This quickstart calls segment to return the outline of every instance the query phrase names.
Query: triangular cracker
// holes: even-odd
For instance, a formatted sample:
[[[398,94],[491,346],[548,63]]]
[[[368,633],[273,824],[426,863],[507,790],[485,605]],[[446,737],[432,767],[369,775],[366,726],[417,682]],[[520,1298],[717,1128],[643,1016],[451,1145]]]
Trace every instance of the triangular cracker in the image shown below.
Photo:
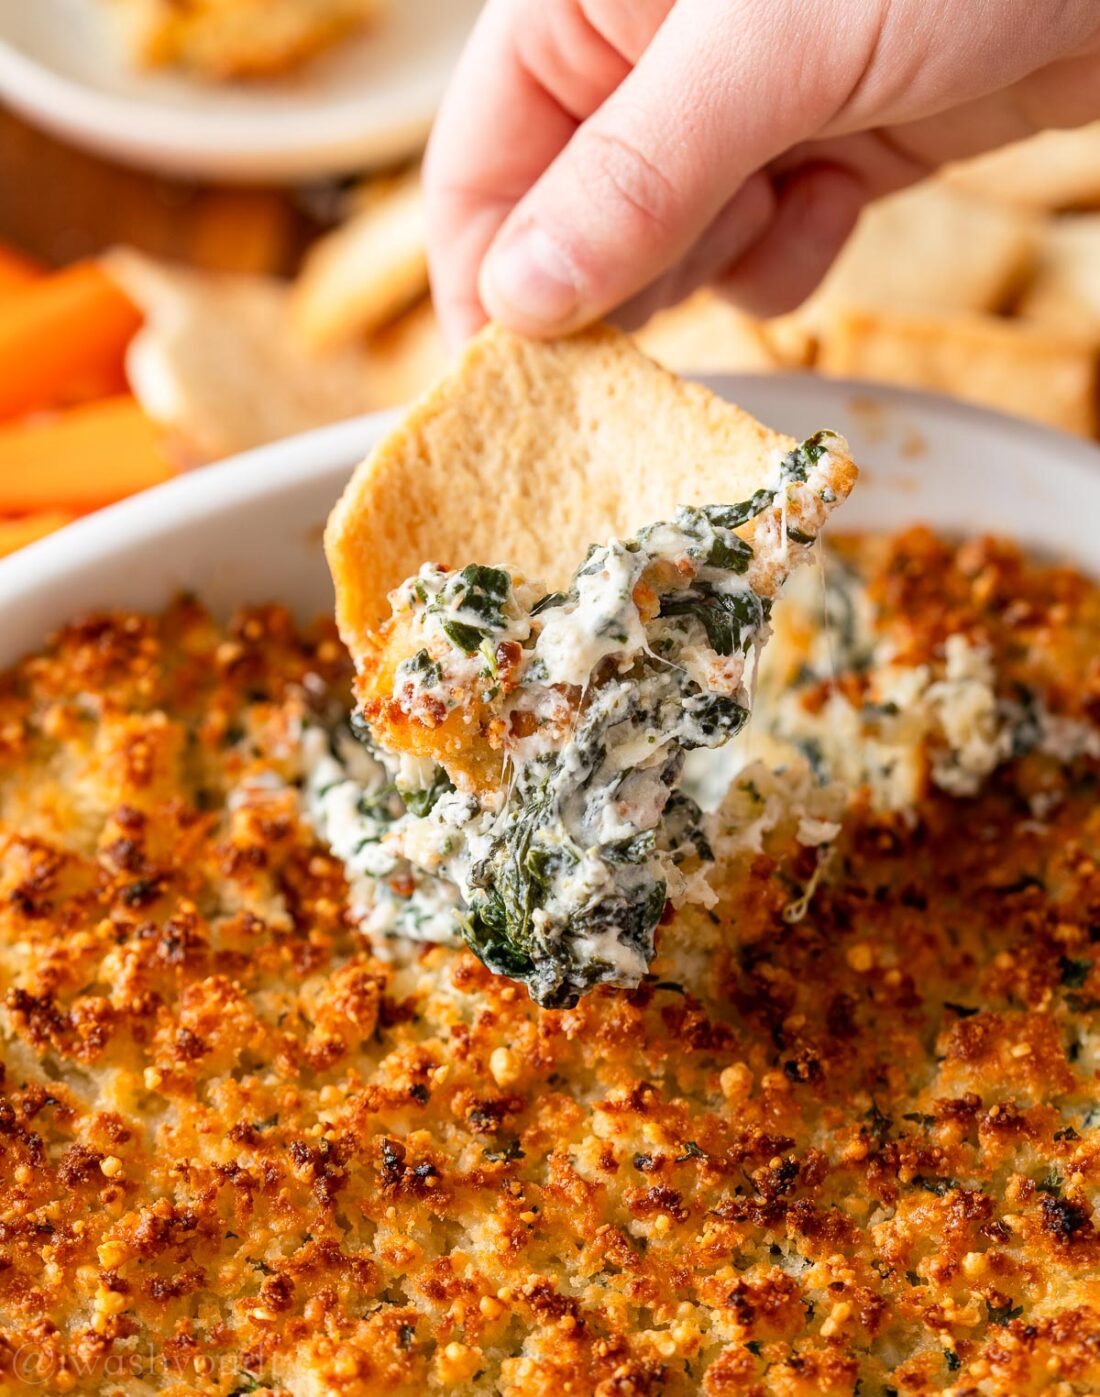
[[[107,269],[144,313],[146,323],[129,347],[127,371],[131,386],[146,412],[178,438],[186,459],[212,461],[365,412],[370,407],[368,359],[364,350],[354,345],[316,355],[304,349],[289,332],[289,289],[285,283],[270,277],[205,272],[158,261],[127,249],[117,249],[106,256]]]
[[[337,586],[339,620],[359,666],[356,724],[372,750],[371,790],[342,779],[342,756],[331,748],[316,789],[319,817],[369,876],[389,878],[417,929],[443,918],[492,969],[523,981],[540,1004],[564,1007],[596,984],[637,985],[653,957],[657,926],[668,905],[712,895],[702,866],[714,860],[705,815],[681,784],[688,753],[721,747],[739,733],[750,715],[754,661],[767,638],[772,605],[790,571],[807,559],[832,509],[848,494],[856,474],[842,439],[825,430],[796,446],[710,394],[672,379],[620,336],[601,329],[562,343],[533,345],[490,330],[469,349],[455,376],[423,400],[360,470],[331,521],[327,542]],[[387,801],[379,821],[376,783]]]
[[[647,523],[669,517],[677,506],[750,498],[793,442],[699,385],[682,382],[644,356],[627,337],[603,326],[565,340],[537,344],[491,326],[472,342],[449,376],[423,397],[356,471],[328,524],[326,550],[337,591],[337,618],[344,641],[359,664],[372,647],[372,638],[391,612],[387,594],[428,560],[454,567],[477,561],[505,561],[522,574],[556,588],[566,583],[590,543],[628,536]]]

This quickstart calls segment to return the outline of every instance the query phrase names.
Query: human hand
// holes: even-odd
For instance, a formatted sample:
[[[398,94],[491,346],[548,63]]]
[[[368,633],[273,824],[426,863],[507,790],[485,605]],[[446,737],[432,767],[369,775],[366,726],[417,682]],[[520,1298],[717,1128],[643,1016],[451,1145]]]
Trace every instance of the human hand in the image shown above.
[[[535,337],[565,333],[607,314],[630,327],[709,282],[755,314],[774,315],[799,305],[826,272],[866,201],[920,179],[939,164],[1022,138],[1045,126],[1076,125],[1100,115],[1100,7],[1092,0],[657,0],[488,0],[443,104],[426,158],[425,179],[433,289],[443,329],[452,343],[467,337],[489,316]]]

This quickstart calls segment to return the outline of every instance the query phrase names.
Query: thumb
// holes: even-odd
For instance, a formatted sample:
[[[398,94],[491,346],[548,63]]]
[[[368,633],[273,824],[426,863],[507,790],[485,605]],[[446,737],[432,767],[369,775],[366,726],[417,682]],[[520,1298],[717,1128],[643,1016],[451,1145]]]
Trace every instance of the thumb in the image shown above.
[[[832,114],[829,81],[799,83],[794,92],[785,55],[794,43],[819,45],[820,37],[808,33],[802,4],[714,6],[709,0],[679,0],[632,72],[573,137],[503,223],[482,264],[478,294],[488,315],[517,331],[536,336],[570,332],[633,298],[683,258],[720,215],[725,264],[733,263],[757,239],[771,211],[756,183],[737,196],[753,172],[779,152],[814,133]],[[776,11],[783,13],[785,35],[775,30]]]

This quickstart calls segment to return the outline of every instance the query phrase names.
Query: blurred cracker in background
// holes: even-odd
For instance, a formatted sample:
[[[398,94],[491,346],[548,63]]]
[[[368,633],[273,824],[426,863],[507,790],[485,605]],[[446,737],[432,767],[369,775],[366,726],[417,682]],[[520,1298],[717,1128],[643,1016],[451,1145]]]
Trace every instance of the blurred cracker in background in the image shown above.
[[[450,357],[429,299],[425,298],[404,315],[372,337],[366,345],[367,363],[367,390],[373,409],[378,410],[407,403],[440,378],[447,367]]]
[[[1005,204],[1044,211],[1053,211],[1100,206],[1100,122],[1075,129],[1049,131],[968,161],[948,166],[940,177],[950,187]]]
[[[811,326],[822,326],[834,312],[857,305],[867,309],[894,310],[990,311],[1002,308],[1025,281],[1034,263],[1042,221],[1033,213],[954,190],[937,183],[925,182],[868,206],[843,252],[821,286],[796,314]]]
[[[1040,248],[1037,270],[1030,285],[1019,301],[1018,312],[1024,317],[1069,330],[1090,331],[1100,336],[1100,213],[1067,215],[1050,221],[1045,230]]]
[[[675,371],[682,364],[691,363],[693,372],[703,374],[749,371],[767,371],[787,367],[782,354],[769,342],[765,325],[704,287],[678,305],[658,313],[634,336],[642,350],[663,365]]]
[[[847,311],[837,314],[821,344],[817,366],[823,374],[859,378],[942,392],[1083,436],[1096,435],[1099,347],[1093,336],[988,315]]]
[[[1051,132],[968,163],[869,207],[834,268],[807,303],[789,315],[758,323],[706,291],[655,317],[638,336],[644,347],[678,372],[763,372],[800,367],[946,393],[1081,435],[1096,436],[1100,427],[1097,360],[1100,349],[1100,214],[1083,211],[1100,204],[1100,127],[1099,123],[1077,131]]]
[[[364,348],[352,345],[316,355],[297,338],[290,327],[291,291],[288,282],[270,277],[204,272],[164,263],[124,249],[108,254],[103,265],[143,314],[144,324],[129,345],[126,363],[130,386],[146,412],[175,438],[178,449],[194,460],[211,461],[369,411],[368,368]]]
[[[312,348],[325,349],[374,334],[428,293],[426,230],[418,169],[397,177],[374,180],[361,187],[351,202],[351,215],[342,226],[320,238],[307,252],[295,288],[292,310],[294,331]]]

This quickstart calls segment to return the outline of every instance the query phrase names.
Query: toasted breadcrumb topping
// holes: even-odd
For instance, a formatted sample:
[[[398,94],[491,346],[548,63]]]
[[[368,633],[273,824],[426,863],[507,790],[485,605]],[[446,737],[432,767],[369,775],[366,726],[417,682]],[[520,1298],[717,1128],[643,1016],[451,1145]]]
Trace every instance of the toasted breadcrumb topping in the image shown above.
[[[1089,751],[1010,750],[966,797],[925,780],[906,809],[877,809],[869,790],[855,791],[838,834],[825,798],[808,813],[832,846],[806,847],[781,798],[806,772],[744,771],[717,904],[683,909],[662,931],[652,972],[636,991],[597,990],[569,1010],[545,1010],[461,949],[370,940],[350,916],[344,869],[301,816],[301,730],[348,706],[349,667],[329,627],[300,631],[277,606],[247,611],[223,628],[186,600],[158,618],[122,613],[76,622],[0,682],[0,1387],[52,1392],[370,1394],[385,1393],[622,1394],[1087,1393],[1100,1385],[1099,1038],[1100,766]],[[919,532],[842,545],[895,661],[946,674],[948,637],[962,635],[988,655],[998,702],[1028,689],[1052,716],[1094,726],[1100,716],[1100,590],[1072,570],[1032,564],[1007,543],[948,544]],[[857,695],[869,674],[844,667],[803,687],[810,708],[825,682]]]

